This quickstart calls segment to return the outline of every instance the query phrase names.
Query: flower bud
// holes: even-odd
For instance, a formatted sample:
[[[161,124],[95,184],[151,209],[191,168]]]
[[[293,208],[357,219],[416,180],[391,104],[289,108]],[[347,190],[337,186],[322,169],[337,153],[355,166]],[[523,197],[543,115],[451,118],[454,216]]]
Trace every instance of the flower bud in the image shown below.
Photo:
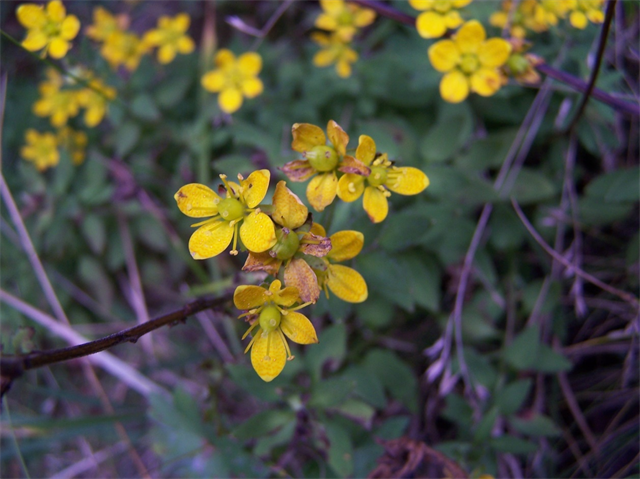
[[[285,260],[291,258],[298,250],[300,243],[300,241],[297,234],[287,228],[278,228],[276,231],[277,244],[272,247],[270,254],[280,260]]]

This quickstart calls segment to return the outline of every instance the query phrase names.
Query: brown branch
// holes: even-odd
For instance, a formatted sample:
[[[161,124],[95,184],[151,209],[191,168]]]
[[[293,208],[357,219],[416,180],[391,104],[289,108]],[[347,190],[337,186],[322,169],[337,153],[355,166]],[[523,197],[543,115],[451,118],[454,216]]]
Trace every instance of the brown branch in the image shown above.
[[[391,19],[403,24],[415,27],[416,18],[379,1],[373,0],[350,0],[351,2],[375,11],[380,15]],[[590,96],[597,100],[610,106],[617,111],[634,116],[640,116],[640,106],[635,103],[625,101],[615,97],[595,87],[591,87]],[[543,63],[536,66],[537,70],[554,79],[563,83],[580,92],[588,92],[589,86],[585,82],[563,71],[557,69],[547,64]]]
[[[46,351],[38,351],[23,355],[0,355],[0,376],[2,380],[2,395],[7,390],[12,380],[21,376],[25,371],[94,354],[125,342],[136,343],[140,337],[161,327],[179,322],[183,322],[190,316],[204,310],[220,307],[231,300],[231,295],[225,295],[220,297],[211,299],[199,299],[186,305],[181,309],[154,319],[131,328],[126,329],[102,338],[79,345]]]

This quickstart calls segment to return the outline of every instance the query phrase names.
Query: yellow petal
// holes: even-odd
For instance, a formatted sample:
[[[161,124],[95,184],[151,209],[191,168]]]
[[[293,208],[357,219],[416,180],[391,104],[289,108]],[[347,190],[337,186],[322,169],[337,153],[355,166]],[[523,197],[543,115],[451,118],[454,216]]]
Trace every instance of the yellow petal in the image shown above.
[[[347,78],[351,75],[352,69],[350,63],[346,61],[339,61],[336,65],[336,71],[338,75],[342,78]]]
[[[28,29],[41,28],[47,23],[47,19],[42,6],[34,4],[21,4],[16,11],[16,15],[22,26]]]
[[[604,14],[602,10],[597,9],[593,8],[595,9],[592,9],[587,12],[587,16],[590,21],[594,23],[603,23],[604,19]]]
[[[225,76],[221,70],[214,70],[208,72],[202,77],[201,82],[202,86],[207,90],[211,92],[221,92],[225,85]]]
[[[268,189],[270,178],[270,171],[266,169],[263,169],[252,172],[246,179],[242,180],[241,185],[243,191],[242,195],[248,208],[255,208],[265,197]]]
[[[292,133],[293,139],[291,147],[294,151],[302,152],[311,150],[314,146],[325,145],[326,141],[326,136],[320,127],[305,123],[297,123],[292,126]]]
[[[254,211],[246,217],[240,227],[240,237],[245,247],[250,251],[258,253],[263,252],[274,246],[277,240],[276,238],[274,225],[270,217],[261,212]]]
[[[310,181],[307,187],[306,193],[308,201],[316,211],[320,212],[324,210],[326,206],[332,203],[335,198],[337,190],[337,178],[334,172],[325,173],[319,174]]]
[[[453,69],[460,62],[460,53],[458,47],[452,40],[442,40],[432,45],[427,52],[431,63],[436,70],[442,72],[447,72]]]
[[[462,53],[476,53],[481,44],[485,41],[486,35],[484,28],[481,23],[476,20],[472,20],[465,23],[456,34],[454,40],[459,49]]]
[[[249,52],[243,54],[238,57],[237,66],[241,73],[246,76],[255,76],[261,71],[262,65],[262,59],[260,55],[254,52]]]
[[[178,41],[177,46],[178,51],[182,54],[188,54],[194,51],[195,47],[195,43],[190,37],[186,36],[181,36]]]
[[[311,235],[312,234],[323,237],[326,237],[326,231],[324,227],[318,223],[313,222],[310,231]]]
[[[364,183],[364,176],[353,174],[345,174],[340,179],[338,183],[337,192],[338,197],[343,201],[348,202],[352,202],[358,199],[364,191],[365,186]]]
[[[53,0],[48,3],[46,7],[47,14],[50,20],[55,21],[53,22],[59,23],[63,21],[66,15],[66,11],[64,6],[61,1],[57,0]]]
[[[348,143],[349,139],[348,135],[344,131],[334,120],[329,120],[327,127],[327,135],[330,141],[334,147],[336,151],[340,156],[344,156],[346,152],[346,147]]]
[[[273,208],[272,217],[274,221],[280,225],[288,228],[294,230],[300,227],[306,221],[308,214],[308,208],[302,202],[299,197],[286,187],[286,181],[280,181],[277,185],[272,200]]]
[[[241,91],[235,88],[225,88],[220,94],[218,98],[218,102],[221,109],[225,112],[230,114],[233,113],[239,109],[243,103],[243,99]]]
[[[200,184],[192,183],[181,187],[174,197],[181,212],[190,217],[199,218],[213,216],[218,214],[218,203],[222,198],[207,186]]]
[[[332,246],[332,248],[327,257],[336,262],[342,262],[353,258],[360,253],[364,244],[364,237],[361,232],[352,230],[338,231],[330,237]]]
[[[283,338],[282,338],[276,329],[266,334],[262,329],[258,330],[251,349],[251,362],[257,374],[266,382],[270,382],[281,373],[286,363],[287,356]]]
[[[336,16],[343,12],[345,9],[345,5],[343,0],[320,0],[320,5],[323,11],[331,15]]]
[[[52,39],[49,45],[48,51],[51,56],[56,59],[59,59],[64,57],[71,46],[69,42],[59,37]]]
[[[331,43],[329,35],[319,32],[313,32],[310,36],[312,40],[316,43],[321,46],[329,46]]]
[[[318,340],[314,326],[306,316],[300,313],[291,310],[288,314],[283,316],[281,322],[281,328],[285,335],[292,341],[299,344],[311,344],[318,343]]]
[[[312,61],[315,66],[320,67],[324,67],[328,66],[332,64],[336,61],[336,56],[337,58],[336,52],[330,49],[324,49],[326,50],[321,50],[317,52],[314,56]]]
[[[456,10],[452,10],[447,13],[444,17],[445,26],[449,29],[454,29],[458,27],[464,23],[458,11]]]
[[[429,178],[419,169],[411,167],[399,167],[391,170],[388,174],[387,180],[385,184],[389,190],[402,195],[415,195],[420,193],[429,186]]]
[[[478,50],[478,59],[483,67],[498,67],[503,65],[508,60],[511,50],[511,45],[507,41],[500,38],[491,38],[483,43]]]
[[[355,303],[359,303],[365,301],[368,296],[368,292],[366,283],[364,279],[358,272],[351,268],[341,265],[329,265],[327,280],[327,285],[332,292],[338,297],[346,302]]]
[[[318,285],[318,281],[316,275],[308,264],[302,258],[295,258],[285,267],[284,274],[284,280],[286,285],[297,289],[298,295],[303,302],[316,302],[320,295],[320,289]]]
[[[338,25],[336,18],[328,14],[322,13],[316,19],[314,24],[316,28],[332,31],[337,29]]]
[[[447,29],[444,17],[441,14],[431,11],[423,12],[417,17],[416,24],[416,28],[419,34],[424,38],[430,39],[433,38],[439,38],[446,33]]]
[[[263,85],[262,81],[258,78],[250,78],[242,82],[241,87],[243,93],[245,97],[250,98],[254,98],[259,95],[263,92]]]
[[[75,15],[68,15],[64,20],[61,25],[60,36],[67,40],[71,40],[75,38],[80,28],[80,23],[78,19]]]
[[[158,50],[158,61],[162,64],[167,64],[171,62],[175,57],[177,52],[175,46],[172,44],[166,44],[161,46]]]
[[[215,63],[217,67],[223,68],[228,67],[234,64],[236,60],[235,61],[235,56],[230,50],[226,49],[220,49],[217,53],[215,59]]]
[[[500,75],[495,69],[483,68],[475,72],[471,77],[471,90],[482,96],[490,96],[496,93],[502,85],[502,80]]]
[[[442,79],[440,83],[440,92],[443,99],[451,103],[458,103],[464,100],[468,96],[469,90],[469,82],[466,76],[455,69],[454,71],[447,73]]]
[[[464,7],[470,3],[471,3],[472,0],[453,0],[453,6],[458,9]]]
[[[269,296],[264,288],[253,285],[241,285],[236,288],[233,295],[234,305],[241,310],[248,310],[256,308],[268,301]]]
[[[200,227],[192,235],[189,242],[189,249],[193,258],[198,260],[210,258],[216,256],[224,251],[230,245],[234,233],[234,229],[228,222],[215,218]]]
[[[86,125],[91,128],[97,126],[102,120],[106,111],[106,108],[94,108],[96,107],[87,109],[84,116],[84,120]]]
[[[387,198],[381,190],[375,187],[369,186],[364,190],[363,206],[369,217],[373,223],[380,223],[385,219],[388,213],[388,203]]]
[[[365,27],[371,24],[375,20],[376,14],[373,10],[365,8],[360,8],[355,12],[353,22],[355,26],[360,28]]]
[[[572,26],[579,29],[585,29],[588,24],[588,20],[585,14],[578,11],[573,11],[570,16],[569,19]]]
[[[491,14],[489,21],[489,23],[493,26],[499,27],[500,28],[504,28],[506,25],[508,21],[508,13],[503,11],[498,11],[500,12],[495,12]]]
[[[376,153],[376,145],[373,139],[366,135],[361,135],[359,138],[359,143],[356,152],[356,158],[364,163],[369,166],[375,157]]]
[[[190,16],[185,13],[179,13],[174,17],[173,22],[173,28],[178,31],[182,32],[186,32],[190,25]]]
[[[409,5],[413,8],[417,10],[422,11],[432,8],[433,0],[409,0]]]
[[[40,30],[30,30],[27,35],[25,39],[21,43],[22,46],[29,51],[37,51],[45,47],[49,40],[47,36]]]
[[[295,287],[286,287],[276,293],[278,294],[274,293],[273,300],[276,304],[285,307],[291,307],[296,303],[300,301],[300,297],[298,289]],[[270,287],[277,281],[280,285],[280,280],[275,280]]]

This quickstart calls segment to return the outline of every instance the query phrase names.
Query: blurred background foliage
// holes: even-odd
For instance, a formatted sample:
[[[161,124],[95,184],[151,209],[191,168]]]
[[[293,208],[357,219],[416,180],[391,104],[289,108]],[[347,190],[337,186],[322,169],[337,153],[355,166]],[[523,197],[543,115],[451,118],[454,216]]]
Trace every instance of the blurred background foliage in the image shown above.
[[[87,159],[78,167],[64,151],[58,166],[42,174],[18,156],[27,128],[48,129],[48,121],[30,113],[46,65],[2,38],[2,82],[7,87],[2,140],[3,174],[72,328],[91,340],[145,319],[175,310],[202,294],[220,294],[252,276],[238,273],[243,260],[225,254],[203,262],[192,261],[186,248],[191,224],[176,208],[172,195],[186,182],[214,183],[219,172],[230,176],[268,167],[276,179],[286,179],[277,169],[296,157],[290,147],[292,123],[305,122],[323,126],[333,118],[351,135],[351,148],[366,133],[399,164],[423,169],[432,183],[422,195],[406,198],[394,196],[388,220],[372,226],[359,203],[337,205],[331,232],[350,228],[364,232],[365,248],[354,263],[369,284],[369,300],[356,306],[324,298],[307,312],[319,333],[319,344],[294,350],[296,357],[273,383],[263,383],[251,368],[239,338],[246,327],[230,304],[227,314],[200,314],[183,325],[157,331],[135,345],[121,345],[112,352],[156,384],[160,392],[143,395],[127,386],[116,374],[94,370],[112,409],[108,409],[80,361],[31,372],[12,386],[2,416],[1,477],[24,477],[20,456],[32,477],[133,477],[147,471],[151,477],[365,477],[385,451],[384,441],[408,436],[444,453],[471,474],[518,477],[631,476],[638,475],[638,307],[590,284],[547,254],[529,233],[509,200],[513,197],[542,238],[570,263],[622,291],[638,292],[638,121],[592,99],[571,137],[561,133],[575,112],[580,95],[558,82],[536,89],[510,84],[488,99],[473,96],[457,106],[445,103],[438,94],[439,74],[432,69],[426,53],[429,44],[410,27],[380,17],[355,40],[360,57],[350,78],[340,79],[332,68],[316,69],[311,60],[318,47],[308,40],[320,8],[313,2],[293,2],[264,39],[249,36],[224,21],[233,15],[257,29],[264,25],[280,5],[275,2],[64,2],[86,27],[96,5],[131,16],[133,32],[153,28],[159,15],[190,14],[190,34],[200,47],[164,66],[147,55],[133,74],[113,71],[82,32],[63,65],[84,64],[119,92],[103,124],[88,131]],[[215,97],[200,88],[200,75],[212,66],[213,52],[200,49],[205,22],[214,22],[216,43],[239,54],[256,47],[263,59],[264,92],[230,117],[220,111]],[[597,87],[638,102],[637,4],[621,1]],[[591,25],[584,30],[558,29],[534,37],[535,51],[558,68],[586,80],[592,66],[599,27]],[[5,207],[1,208],[1,288],[46,313],[50,311]],[[2,352],[20,351],[23,327],[35,349],[63,347],[66,343],[7,304],[2,304]],[[0,3],[2,29],[20,40],[24,31],[15,18],[16,1]],[[476,231],[480,236],[465,292],[459,288],[466,254]],[[516,146],[522,146],[501,190],[493,187],[499,171]],[[472,2],[468,16],[486,22],[497,2]],[[463,294],[461,337],[452,337],[456,294]],[[493,208],[484,227],[477,226],[485,204]],[[303,199],[305,184],[287,183]],[[415,15],[407,4],[393,1],[394,7]]]

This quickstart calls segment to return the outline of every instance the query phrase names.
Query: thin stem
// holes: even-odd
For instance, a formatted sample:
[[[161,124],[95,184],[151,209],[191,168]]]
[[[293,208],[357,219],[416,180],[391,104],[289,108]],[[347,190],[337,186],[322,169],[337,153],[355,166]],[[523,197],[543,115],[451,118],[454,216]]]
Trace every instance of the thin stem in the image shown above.
[[[30,479],[30,477],[26,464],[22,455],[16,435],[12,423],[7,398],[3,396],[3,408],[6,415],[7,419],[8,426],[11,432],[12,439],[16,451],[16,455],[20,463],[25,475],[27,479]]]

